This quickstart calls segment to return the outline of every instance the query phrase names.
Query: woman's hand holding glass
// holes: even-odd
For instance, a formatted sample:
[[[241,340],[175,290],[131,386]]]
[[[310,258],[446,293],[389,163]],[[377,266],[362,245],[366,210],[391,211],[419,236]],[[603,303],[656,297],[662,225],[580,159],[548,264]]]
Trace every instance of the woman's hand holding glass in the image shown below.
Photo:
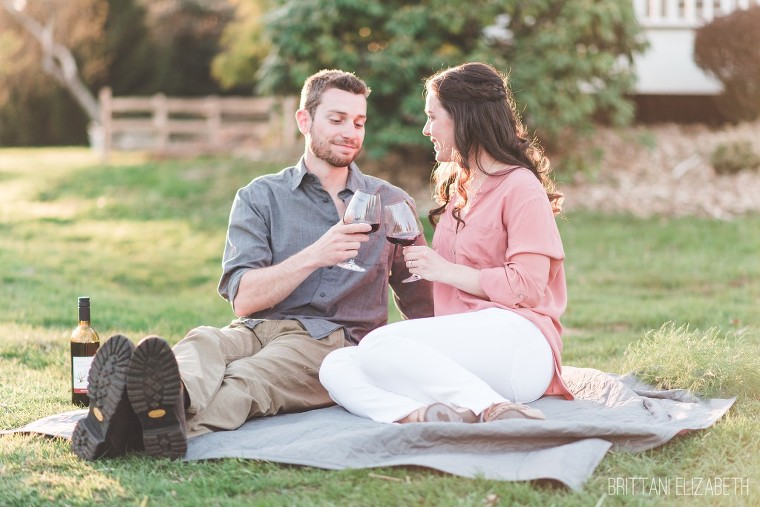
[[[423,232],[423,228],[418,215],[409,203],[404,201],[384,207],[384,221],[386,238],[390,242],[394,244],[394,250],[393,257],[395,258],[398,245],[407,246],[412,245]],[[415,274],[403,280],[402,283],[408,283],[422,279],[419,275]]]
[[[447,261],[434,250],[428,246],[420,245],[414,245],[404,248],[403,252],[406,266],[416,279],[423,279],[433,282],[437,282],[450,283],[452,271],[458,265],[453,265]]]

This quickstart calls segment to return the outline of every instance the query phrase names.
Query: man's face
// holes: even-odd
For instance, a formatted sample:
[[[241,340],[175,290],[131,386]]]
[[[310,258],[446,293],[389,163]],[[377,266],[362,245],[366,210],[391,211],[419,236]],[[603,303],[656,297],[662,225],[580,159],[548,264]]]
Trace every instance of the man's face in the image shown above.
[[[452,153],[455,148],[454,135],[454,123],[448,112],[444,109],[436,95],[430,91],[426,97],[425,112],[428,118],[422,131],[424,135],[429,137],[434,146],[436,162],[447,162],[452,160]]]
[[[335,167],[345,167],[355,160],[361,149],[365,133],[365,126],[367,110],[366,98],[360,94],[355,94],[342,90],[331,88],[322,94],[321,101],[314,113],[308,133],[309,146],[314,155]]]

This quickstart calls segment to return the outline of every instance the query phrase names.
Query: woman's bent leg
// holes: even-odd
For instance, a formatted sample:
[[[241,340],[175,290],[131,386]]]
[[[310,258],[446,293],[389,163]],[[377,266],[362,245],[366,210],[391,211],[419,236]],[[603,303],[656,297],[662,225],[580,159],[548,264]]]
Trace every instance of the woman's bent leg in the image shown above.
[[[357,347],[351,346],[331,352],[322,363],[319,373],[320,381],[334,401],[353,414],[382,422],[394,422],[399,420],[423,406],[420,402],[405,396],[384,390],[372,384],[357,363],[356,355]]]
[[[378,329],[367,335],[358,347],[359,365],[372,383],[383,389],[405,395],[426,404],[437,401],[468,408],[478,413],[491,404],[506,401],[528,402],[536,399],[544,393],[552,377],[554,369],[551,351],[543,335],[530,321],[507,310],[489,309],[483,311],[399,322]]]

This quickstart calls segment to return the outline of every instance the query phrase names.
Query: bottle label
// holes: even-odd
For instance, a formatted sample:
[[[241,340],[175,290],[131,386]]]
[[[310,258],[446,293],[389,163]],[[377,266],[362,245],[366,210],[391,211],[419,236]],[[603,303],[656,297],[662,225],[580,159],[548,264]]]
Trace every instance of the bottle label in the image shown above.
[[[88,380],[88,375],[94,356],[88,356],[84,357],[76,356],[72,358],[73,392],[77,394],[87,394]]]

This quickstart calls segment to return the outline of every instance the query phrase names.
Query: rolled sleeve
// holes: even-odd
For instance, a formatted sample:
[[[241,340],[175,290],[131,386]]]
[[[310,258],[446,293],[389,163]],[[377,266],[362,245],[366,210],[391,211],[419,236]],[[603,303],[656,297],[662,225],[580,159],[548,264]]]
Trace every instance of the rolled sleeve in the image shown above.
[[[502,267],[480,270],[480,284],[485,293],[488,300],[507,307],[535,307],[541,300],[544,293],[545,283],[538,285],[532,274],[522,265],[515,263],[509,263]]]
[[[514,291],[511,287],[508,274],[508,267],[503,267],[480,270],[480,283],[482,288],[486,295],[486,299],[499,304],[509,307],[515,307],[525,299],[525,295],[523,291]]]
[[[550,264],[551,260],[560,260],[565,257],[555,220],[550,208],[547,204],[545,194],[526,199],[513,208],[511,216],[505,217],[508,227],[509,245],[505,253],[505,261],[503,266],[481,270],[480,277],[481,286],[489,300],[504,306],[532,308],[541,303],[549,280]]]
[[[237,294],[241,280],[246,270],[271,265],[272,255],[269,239],[270,226],[265,214],[256,208],[252,201],[252,194],[245,188],[238,191],[231,209],[226,241],[222,264],[222,275],[218,287],[218,293],[232,304]]]

